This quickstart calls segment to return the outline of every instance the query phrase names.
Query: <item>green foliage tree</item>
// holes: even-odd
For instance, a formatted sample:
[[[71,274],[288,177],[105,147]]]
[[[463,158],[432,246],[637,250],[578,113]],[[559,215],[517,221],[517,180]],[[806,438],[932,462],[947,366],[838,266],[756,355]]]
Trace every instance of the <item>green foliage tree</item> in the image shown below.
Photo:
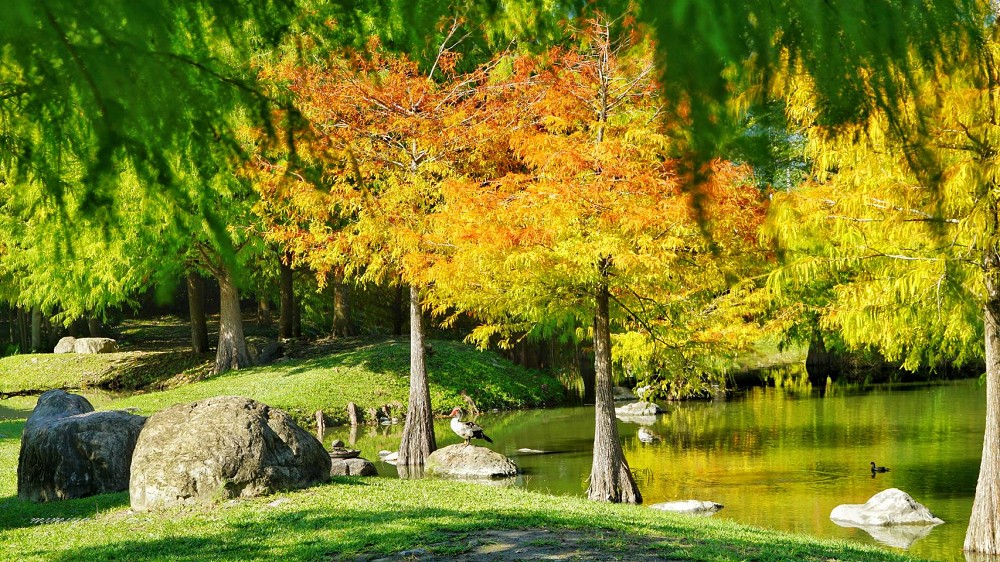
[[[801,75],[790,83],[790,114],[808,133],[808,151],[817,164],[814,183],[776,199],[771,230],[792,255],[791,263],[772,277],[774,287],[810,280],[828,273],[843,277],[833,289],[820,321],[854,347],[870,346],[909,368],[982,357],[986,358],[987,418],[981,469],[965,547],[966,551],[1000,553],[1000,498],[995,492],[1000,473],[1000,349],[1000,200],[996,156],[1000,151],[1000,108],[994,94],[1000,72],[994,53],[1000,52],[1000,29],[992,24],[985,44],[962,50],[964,63],[943,76],[936,67],[917,74],[913,95],[898,98],[896,110],[908,117],[921,113],[920,128],[927,167],[915,171],[911,145],[894,131],[898,124],[886,111],[875,111],[858,125],[843,128],[832,134],[816,119],[822,99],[815,95],[815,79]],[[933,177],[920,171],[938,170]]]

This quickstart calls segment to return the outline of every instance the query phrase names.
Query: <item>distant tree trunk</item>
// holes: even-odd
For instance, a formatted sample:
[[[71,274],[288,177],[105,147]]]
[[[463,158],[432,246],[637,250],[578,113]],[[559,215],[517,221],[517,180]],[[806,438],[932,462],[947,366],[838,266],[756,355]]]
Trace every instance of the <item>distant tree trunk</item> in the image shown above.
[[[592,352],[577,348],[577,363],[583,386],[583,404],[587,405],[595,403],[595,388],[596,380],[595,361]]]
[[[986,297],[984,308],[984,319],[986,374],[986,421],[980,469],[972,511],[963,550],[993,555],[1000,554],[1000,255],[990,250],[984,260]]]
[[[28,312],[22,307],[18,307],[17,312],[17,320],[19,336],[19,353],[26,353],[30,352],[30,321]]]
[[[609,294],[607,284],[602,282],[598,286],[596,292],[596,311],[594,329],[594,347],[596,376],[595,393],[595,431],[592,468],[587,494],[590,499],[618,503],[641,503],[642,499],[631,473],[620,442],[614,408],[611,363],[611,350],[609,308]],[[606,259],[601,261],[605,279],[610,261]]]
[[[292,338],[300,338],[302,335],[302,306],[301,299],[295,299],[292,309]]]
[[[410,384],[408,409],[398,457],[398,465],[423,465],[428,455],[436,449],[436,444],[425,359],[423,319],[418,286],[410,286]]]
[[[204,281],[201,276],[194,272],[189,272],[186,278],[190,323],[191,327],[192,349],[194,353],[199,354],[208,353],[209,345],[204,296]]]
[[[337,337],[348,337],[354,335],[350,306],[350,289],[344,282],[344,275],[343,270],[338,268],[335,272],[332,285],[334,306],[333,311],[332,336]]]
[[[393,330],[393,336],[401,336],[403,329],[403,302],[404,286],[398,283],[395,287],[395,293],[392,312]]]
[[[291,256],[286,254],[287,264],[285,259],[279,260],[280,277],[279,278],[280,302],[279,337],[287,339],[293,337],[293,310],[295,306],[294,287],[293,271],[291,265]]]
[[[33,353],[41,351],[41,334],[42,314],[40,309],[36,306],[31,308],[31,335],[30,348]]]
[[[88,332],[91,337],[101,337],[101,323],[99,318],[92,314],[87,314],[87,320]]]
[[[243,329],[240,305],[239,292],[231,276],[231,272],[223,265],[217,277],[220,288],[220,313],[219,336],[214,372],[220,373],[235,369],[245,368],[254,365],[248,351]]]
[[[54,337],[55,330],[53,328],[50,317],[46,315],[42,319],[42,340],[46,349],[50,349],[54,347],[55,344]]]
[[[267,298],[263,297],[258,297],[257,320],[257,325],[261,328],[270,328],[273,324],[273,317],[270,302]]]

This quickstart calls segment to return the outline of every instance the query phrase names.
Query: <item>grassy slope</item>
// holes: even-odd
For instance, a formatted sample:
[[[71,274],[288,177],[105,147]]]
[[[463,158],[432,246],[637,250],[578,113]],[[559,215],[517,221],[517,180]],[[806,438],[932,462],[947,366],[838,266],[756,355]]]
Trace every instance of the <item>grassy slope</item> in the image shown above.
[[[353,401],[363,409],[397,403],[396,410],[404,410],[408,397],[409,373],[408,342],[384,341],[328,356],[290,361],[234,372],[160,392],[137,395],[113,402],[115,408],[134,407],[146,414],[160,410],[170,405],[218,395],[243,395],[285,410],[301,421],[310,420],[313,412],[322,409],[333,423],[345,423],[347,403]],[[562,389],[557,380],[543,373],[520,368],[492,353],[481,353],[466,345],[435,340],[433,353],[428,360],[432,404],[436,411],[445,413],[455,406],[465,404],[459,393],[466,391],[480,408],[518,408],[557,403],[562,399]]]

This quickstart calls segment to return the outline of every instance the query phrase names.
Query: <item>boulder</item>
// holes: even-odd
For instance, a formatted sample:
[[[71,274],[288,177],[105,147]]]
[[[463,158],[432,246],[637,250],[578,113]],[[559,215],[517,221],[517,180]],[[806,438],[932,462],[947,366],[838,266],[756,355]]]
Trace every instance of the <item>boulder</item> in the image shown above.
[[[19,498],[32,501],[48,501],[70,499],[126,490],[129,482],[129,469],[137,439],[145,421],[144,417],[121,411],[94,412],[91,404],[84,397],[53,389],[41,395],[33,412],[26,422],[18,461],[17,485]]]
[[[665,411],[653,402],[634,402],[615,408],[616,415],[623,416],[649,416],[663,413]]]
[[[653,509],[683,514],[698,515],[704,515],[709,516],[722,509],[724,506],[715,502],[696,500],[682,500],[680,501],[665,502],[650,505],[649,507]]]
[[[302,488],[329,480],[331,468],[330,456],[314,436],[297,426],[285,412],[244,397],[224,396],[173,406],[150,417],[136,444],[129,487],[132,508],[139,511],[168,506],[219,501],[233,498],[261,496],[279,491]]]
[[[333,476],[377,476],[378,472],[374,464],[364,458],[331,458],[332,465],[330,475]]]
[[[471,445],[455,444],[436,450],[430,454],[425,463],[425,472],[430,475],[465,478],[502,478],[516,475],[518,470],[516,464],[509,458],[487,448]]]
[[[830,515],[831,520],[839,524],[843,523],[855,526],[870,526],[939,524],[945,522],[936,517],[924,506],[915,501],[911,496],[896,488],[890,488],[873,496],[864,504],[846,504],[835,506]]]
[[[76,338],[74,337],[68,336],[60,339],[57,343],[53,351],[54,354],[60,354],[75,353],[75,346]]]
[[[615,386],[613,388],[613,400],[617,401],[636,400],[637,396],[633,393],[631,389],[625,387]]]
[[[74,343],[74,353],[83,354],[114,353],[119,351],[115,340],[108,338],[77,338]]]

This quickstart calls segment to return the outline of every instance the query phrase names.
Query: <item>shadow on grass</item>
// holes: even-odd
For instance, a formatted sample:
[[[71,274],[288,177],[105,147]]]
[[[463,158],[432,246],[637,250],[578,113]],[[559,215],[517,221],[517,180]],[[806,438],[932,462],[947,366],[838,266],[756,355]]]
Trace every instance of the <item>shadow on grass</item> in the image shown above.
[[[54,502],[36,503],[19,499],[16,495],[0,498],[0,531],[52,523],[87,520],[100,513],[127,507],[129,503],[129,496],[126,491],[112,494],[103,494],[84,498]]]

